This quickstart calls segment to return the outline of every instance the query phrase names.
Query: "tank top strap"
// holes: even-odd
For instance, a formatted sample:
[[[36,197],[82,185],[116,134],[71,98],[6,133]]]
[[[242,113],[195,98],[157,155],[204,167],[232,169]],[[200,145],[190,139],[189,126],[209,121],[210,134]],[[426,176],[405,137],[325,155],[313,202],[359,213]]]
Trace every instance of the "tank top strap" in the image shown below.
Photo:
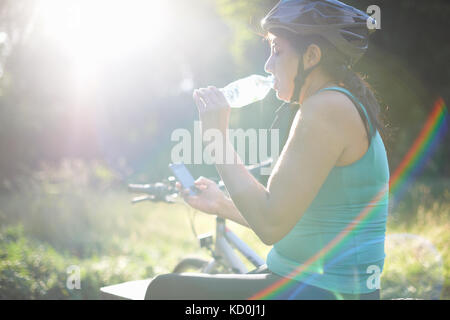
[[[362,103],[354,96],[351,92],[344,88],[335,86],[336,87],[330,87],[324,88],[318,91],[318,92],[327,91],[338,91],[343,93],[347,95],[357,107],[360,106],[369,124],[370,132],[371,136],[374,132],[370,119],[366,110]]]

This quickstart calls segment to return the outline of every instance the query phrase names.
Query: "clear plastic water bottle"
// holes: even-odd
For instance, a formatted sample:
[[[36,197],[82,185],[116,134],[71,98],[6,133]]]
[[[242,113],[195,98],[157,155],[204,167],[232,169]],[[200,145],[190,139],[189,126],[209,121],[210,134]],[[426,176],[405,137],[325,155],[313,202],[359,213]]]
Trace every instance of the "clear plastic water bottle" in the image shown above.
[[[273,89],[274,79],[272,75],[266,77],[259,75],[252,75],[245,78],[240,79],[229,84],[225,88],[220,89],[224,94],[228,102],[232,108],[239,108],[260,100],[266,97],[266,96],[272,87]]]

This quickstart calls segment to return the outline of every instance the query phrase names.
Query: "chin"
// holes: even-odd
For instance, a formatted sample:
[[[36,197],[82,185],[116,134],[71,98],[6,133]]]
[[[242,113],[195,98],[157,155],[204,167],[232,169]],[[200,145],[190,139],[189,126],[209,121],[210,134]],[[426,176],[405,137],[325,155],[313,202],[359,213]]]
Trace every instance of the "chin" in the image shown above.
[[[276,97],[280,100],[284,101],[285,102],[289,102],[290,100],[290,96],[285,93],[282,92],[277,90],[276,93]]]

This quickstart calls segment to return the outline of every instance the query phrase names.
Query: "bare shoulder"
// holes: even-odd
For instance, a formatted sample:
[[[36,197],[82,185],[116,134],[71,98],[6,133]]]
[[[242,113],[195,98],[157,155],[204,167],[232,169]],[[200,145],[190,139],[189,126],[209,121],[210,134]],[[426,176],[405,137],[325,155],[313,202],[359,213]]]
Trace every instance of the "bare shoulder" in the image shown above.
[[[294,121],[293,126],[306,128],[313,127],[317,133],[317,129],[325,134],[330,134],[334,135],[334,139],[341,137],[344,138],[342,130],[345,126],[346,118],[348,118],[351,111],[351,107],[342,95],[336,92],[330,92],[323,92],[310,97],[304,101]]]
[[[324,95],[318,94],[307,99],[302,105],[293,122],[291,129],[289,146],[294,150],[298,149],[302,149],[303,153],[305,148],[316,149],[321,149],[323,154],[319,155],[322,157],[326,154],[328,156],[338,157],[343,151],[348,143],[347,134],[343,132],[345,117],[340,106],[346,102],[340,96],[336,99],[329,95]]]
[[[336,91],[324,91],[308,98],[304,103],[301,109],[301,117],[304,122],[310,122],[329,128],[326,130],[337,135],[337,138],[342,139],[346,145],[350,142],[355,135],[364,134],[364,126],[360,116],[351,99],[344,94]]]
[[[337,120],[350,120],[354,117],[359,115],[354,106],[352,101],[344,94],[340,92],[334,91],[323,91],[308,98],[304,103],[302,107],[303,114],[316,114],[327,119],[334,119],[334,123]]]

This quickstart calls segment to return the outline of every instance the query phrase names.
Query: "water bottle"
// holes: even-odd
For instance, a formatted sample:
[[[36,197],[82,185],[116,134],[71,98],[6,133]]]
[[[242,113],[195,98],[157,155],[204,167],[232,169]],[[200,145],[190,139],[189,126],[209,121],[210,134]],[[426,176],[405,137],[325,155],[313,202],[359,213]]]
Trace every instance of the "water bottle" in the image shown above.
[[[223,93],[229,104],[233,108],[239,108],[260,100],[266,97],[271,88],[273,88],[274,80],[273,75],[265,77],[260,75],[252,75],[245,78],[240,79],[229,84],[225,87],[219,90]]]

